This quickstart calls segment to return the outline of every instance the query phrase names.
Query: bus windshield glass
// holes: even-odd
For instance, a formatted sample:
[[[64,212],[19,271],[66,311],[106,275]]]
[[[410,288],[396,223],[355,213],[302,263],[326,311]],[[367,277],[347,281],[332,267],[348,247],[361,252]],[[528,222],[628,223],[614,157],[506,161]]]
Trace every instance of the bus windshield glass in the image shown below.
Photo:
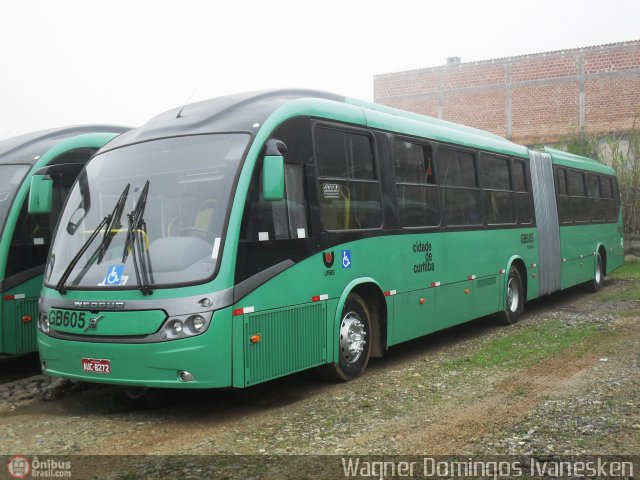
[[[212,134],[169,138],[127,146],[100,154],[89,162],[72,189],[61,217],[45,272],[45,281],[48,285],[69,288],[133,288],[194,283],[210,278],[215,271],[233,183],[249,140],[248,134]]]
[[[16,191],[21,184],[25,176],[29,169],[29,165],[0,165],[0,229],[4,224],[7,216],[12,204]]]

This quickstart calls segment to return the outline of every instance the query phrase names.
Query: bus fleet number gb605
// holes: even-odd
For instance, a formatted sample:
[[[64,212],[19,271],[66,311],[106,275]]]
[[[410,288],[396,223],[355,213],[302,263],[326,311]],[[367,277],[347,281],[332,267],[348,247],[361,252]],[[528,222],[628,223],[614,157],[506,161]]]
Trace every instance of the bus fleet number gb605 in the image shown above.
[[[81,329],[85,327],[86,323],[86,312],[67,311],[57,310],[51,310],[49,316],[49,322],[51,325],[69,327],[76,328],[76,327]]]

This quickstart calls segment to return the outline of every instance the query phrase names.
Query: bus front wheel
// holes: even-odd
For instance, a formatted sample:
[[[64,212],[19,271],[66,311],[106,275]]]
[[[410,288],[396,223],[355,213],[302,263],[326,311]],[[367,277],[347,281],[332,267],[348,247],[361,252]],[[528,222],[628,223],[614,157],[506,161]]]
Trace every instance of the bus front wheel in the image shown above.
[[[505,310],[498,313],[497,318],[500,323],[506,325],[513,325],[518,321],[524,309],[524,295],[521,276],[518,270],[515,266],[511,266],[508,277],[506,291],[505,306]]]
[[[321,367],[320,372],[324,378],[334,381],[349,381],[361,375],[364,371],[368,363],[371,343],[371,325],[369,311],[365,302],[357,293],[351,293],[346,299],[341,316],[338,341],[339,359],[337,363],[328,364]]]

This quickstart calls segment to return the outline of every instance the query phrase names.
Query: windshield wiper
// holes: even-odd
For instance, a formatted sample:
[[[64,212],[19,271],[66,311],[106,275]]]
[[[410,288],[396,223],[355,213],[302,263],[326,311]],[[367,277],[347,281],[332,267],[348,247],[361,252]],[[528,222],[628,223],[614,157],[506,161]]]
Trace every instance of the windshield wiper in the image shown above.
[[[147,180],[142,190],[139,198],[132,212],[127,215],[129,225],[122,258],[122,264],[126,261],[130,248],[132,251],[132,256],[137,282],[143,295],[151,295],[153,291],[150,285],[155,283],[151,266],[151,262],[148,245],[144,251],[144,240],[148,238],[146,223],[144,220],[144,213],[148,196],[148,192],[150,184],[149,180]],[[144,234],[142,241],[139,237]]]
[[[87,263],[82,270],[74,280],[74,284],[82,279],[91,266],[96,260],[100,263],[110,244],[113,238],[117,232],[113,234],[113,230],[118,222],[123,212],[130,185],[131,184],[127,184],[110,214],[105,216],[78,252],[72,259],[60,278],[55,288],[62,295],[66,294],[65,283],[76,265],[93,241],[98,235],[102,227],[106,227],[102,241]]]

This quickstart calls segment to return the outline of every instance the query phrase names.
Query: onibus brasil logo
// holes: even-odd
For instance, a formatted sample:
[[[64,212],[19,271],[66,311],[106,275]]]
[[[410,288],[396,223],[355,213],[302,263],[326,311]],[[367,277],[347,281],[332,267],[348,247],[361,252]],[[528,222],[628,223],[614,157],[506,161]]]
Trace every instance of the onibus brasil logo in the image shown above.
[[[26,478],[31,472],[31,466],[29,461],[26,457],[20,456],[13,456],[9,458],[7,466],[7,470],[11,478],[15,478],[20,479]]]
[[[71,478],[71,461],[58,461],[53,459],[39,460],[37,456],[30,460],[24,456],[13,456],[8,459],[7,468],[10,478],[21,479],[34,477],[55,478]]]

